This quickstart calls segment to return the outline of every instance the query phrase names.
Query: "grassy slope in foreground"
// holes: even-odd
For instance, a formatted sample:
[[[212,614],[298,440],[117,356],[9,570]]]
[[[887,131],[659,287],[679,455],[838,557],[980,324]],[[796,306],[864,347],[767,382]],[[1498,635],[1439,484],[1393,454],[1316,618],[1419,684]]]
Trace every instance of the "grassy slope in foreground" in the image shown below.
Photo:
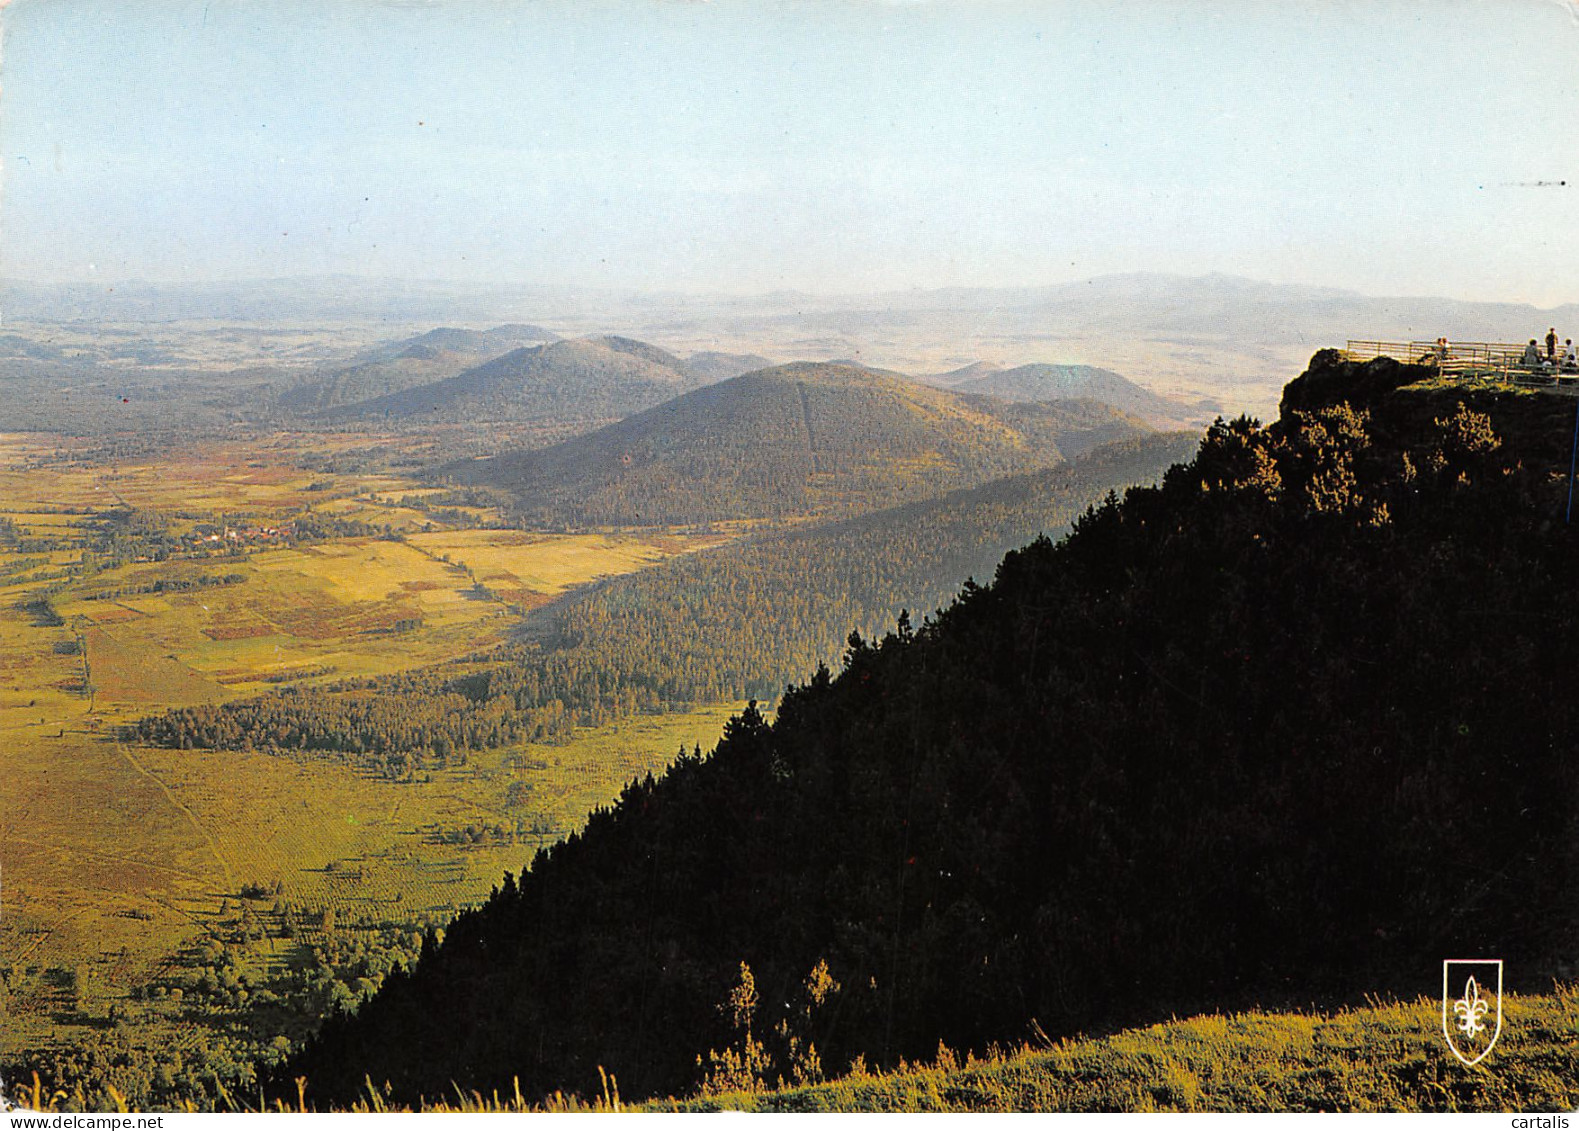
[[[982,1059],[960,1056],[941,1047],[936,1060],[879,1074],[857,1071],[833,1081],[809,1086],[648,1102],[635,1108],[642,1111],[869,1112],[1030,1112],[1568,1111],[1579,1104],[1579,986],[1558,984],[1552,994],[1504,996],[1504,1032],[1486,1061],[1471,1070],[1454,1059],[1442,1041],[1439,1002],[1427,998],[1324,1015],[1252,1012],[1194,1017],[1099,1037],[1066,1040],[1044,1049],[1026,1048]],[[387,1106],[379,1099],[351,1104],[350,1111],[622,1111],[616,1079],[593,1101],[560,1094],[539,1105],[508,1095],[468,1093],[416,1109]],[[34,1099],[24,1086],[10,1096],[28,1107],[47,1106],[47,1094]],[[296,1102],[275,1096],[270,1106]]]
[[[1440,1003],[1426,998],[1323,1015],[1258,1011],[1198,1016],[1092,1038],[1079,1038],[982,1058],[964,1057],[942,1047],[933,1063],[905,1065],[880,1075],[861,1071],[815,1085],[647,1102],[634,1111],[869,1112],[1073,1112],[1567,1111],[1579,1106],[1579,986],[1558,984],[1550,995],[1505,995],[1503,1033],[1487,1060],[1471,1070],[1453,1058],[1442,1041]],[[501,1095],[481,1096],[474,1092],[420,1111],[544,1110]],[[615,1081],[595,1100],[557,1095],[544,1104],[548,1110],[622,1110]]]
[[[857,1073],[820,1085],[755,1093],[735,1092],[695,1100],[649,1104],[654,1109],[829,1112],[1188,1111],[1557,1111],[1579,1107],[1579,988],[1569,984],[1548,995],[1503,997],[1504,1030],[1489,1057],[1473,1070],[1461,1065],[1442,1040],[1440,1002],[1429,1000],[1344,1011],[1332,1016],[1259,1012],[1203,1016],[1092,1038],[1063,1041],[1046,1050],[1023,1049],[1000,1058],[960,1062],[944,1049],[935,1062],[877,1075]]]

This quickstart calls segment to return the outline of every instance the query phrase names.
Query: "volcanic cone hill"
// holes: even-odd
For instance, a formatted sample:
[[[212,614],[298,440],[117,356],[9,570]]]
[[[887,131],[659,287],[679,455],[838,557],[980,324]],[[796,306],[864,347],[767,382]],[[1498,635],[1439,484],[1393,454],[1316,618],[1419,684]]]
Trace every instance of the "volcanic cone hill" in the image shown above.
[[[352,365],[284,391],[279,398],[282,407],[306,413],[339,408],[451,378],[486,359],[520,348],[556,341],[559,336],[539,326],[512,324],[479,331],[444,326],[367,352]]]
[[[592,434],[551,447],[451,465],[444,472],[456,482],[505,488],[516,494],[526,515],[546,521],[643,524],[875,510],[1061,462],[1096,445],[1146,431],[1145,425],[1093,402],[1013,405],[988,397],[965,397],[915,384],[901,376],[849,365],[799,363],[762,370],[696,390]]]
[[[624,338],[606,337],[564,340],[512,351],[443,380],[377,397],[342,410],[343,414],[367,417],[606,422],[658,404],[693,386],[680,359],[654,346]]]
[[[768,358],[755,354],[739,354],[715,351],[700,351],[690,354],[684,361],[685,370],[700,384],[709,384],[739,376],[749,372],[772,367],[775,363]]]
[[[468,354],[484,358],[498,356],[515,349],[557,341],[561,336],[538,325],[511,323],[484,330],[476,330],[452,327],[439,327],[393,344],[375,353],[374,359],[384,356],[410,356],[422,351],[442,351],[447,353]]]
[[[279,398],[281,406],[294,411],[310,413],[338,409],[446,379],[476,364],[476,356],[464,353],[455,353],[424,346],[414,347],[409,355],[364,362],[339,370],[324,378],[300,384],[283,391]]]
[[[952,384],[954,392],[992,395],[1013,402],[1086,399],[1104,402],[1119,410],[1161,425],[1177,424],[1192,414],[1189,407],[1156,395],[1117,373],[1103,368],[1080,365],[1030,364],[1008,369],[999,369]]]

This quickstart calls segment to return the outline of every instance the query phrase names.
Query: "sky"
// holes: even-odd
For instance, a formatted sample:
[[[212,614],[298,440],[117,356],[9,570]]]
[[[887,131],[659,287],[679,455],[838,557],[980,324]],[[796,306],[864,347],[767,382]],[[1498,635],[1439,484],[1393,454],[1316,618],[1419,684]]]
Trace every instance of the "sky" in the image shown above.
[[[821,293],[1057,283],[1114,272],[1226,273],[1363,291],[1551,304],[1579,301],[1579,5],[1555,0],[1280,0],[357,0],[11,0],[0,12],[0,276],[45,282],[184,281],[329,274],[735,293],[795,289]]]

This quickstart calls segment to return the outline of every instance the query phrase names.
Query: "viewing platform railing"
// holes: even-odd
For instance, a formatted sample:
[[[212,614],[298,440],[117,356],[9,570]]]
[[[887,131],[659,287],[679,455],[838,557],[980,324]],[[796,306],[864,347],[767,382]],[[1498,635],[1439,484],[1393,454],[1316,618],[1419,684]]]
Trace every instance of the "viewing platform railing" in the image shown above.
[[[1365,361],[1384,356],[1406,363],[1436,365],[1442,375],[1460,379],[1510,383],[1542,387],[1579,387],[1579,372],[1565,371],[1544,362],[1532,368],[1522,363],[1526,345],[1514,343],[1450,341],[1444,348],[1432,341],[1397,341],[1349,340],[1343,354],[1348,360]]]

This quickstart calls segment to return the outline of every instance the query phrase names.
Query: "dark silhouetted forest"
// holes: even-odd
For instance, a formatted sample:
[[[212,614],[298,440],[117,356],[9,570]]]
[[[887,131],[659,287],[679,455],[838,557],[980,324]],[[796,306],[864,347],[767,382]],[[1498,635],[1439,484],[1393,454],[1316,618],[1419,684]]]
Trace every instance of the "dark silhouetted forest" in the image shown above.
[[[630,1097],[693,1089],[709,1071],[757,1071],[750,1040],[787,1032],[817,1046],[824,1071],[1021,1038],[1034,1020],[1050,1035],[1166,1017],[1171,1009],[1394,991],[1433,993],[1442,958],[1466,952],[1507,958],[1514,988],[1542,989],[1554,955],[1572,953],[1579,808],[1579,705],[1570,685],[1579,660],[1579,537],[1562,519],[1574,405],[1564,398],[1393,389],[1424,374],[1385,361],[1357,369],[1321,353],[1266,429],[1244,419],[1212,427],[1193,463],[1089,511],[1063,543],[1041,540],[1006,557],[990,587],[970,586],[936,619],[851,643],[837,677],[822,671],[784,699],[771,726],[754,710],[733,721],[713,754],[683,757],[661,780],[643,780],[451,929],[411,974],[393,974],[354,1018],[333,1020],[280,1077],[306,1076],[319,1104],[388,1080],[397,1096],[452,1094],[453,1087],[596,1090],[601,1065]]]

